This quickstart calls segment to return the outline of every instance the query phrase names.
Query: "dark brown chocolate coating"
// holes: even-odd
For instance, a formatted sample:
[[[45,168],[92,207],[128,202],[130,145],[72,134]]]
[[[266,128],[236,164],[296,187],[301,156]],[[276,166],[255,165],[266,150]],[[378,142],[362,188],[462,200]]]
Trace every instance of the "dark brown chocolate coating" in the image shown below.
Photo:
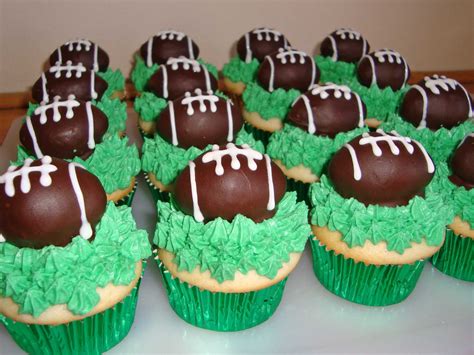
[[[46,111],[47,120],[45,124],[40,123],[40,113],[31,115],[31,122],[34,130],[38,145],[43,155],[49,155],[53,157],[64,159],[71,159],[77,156],[83,159],[88,158],[94,150],[88,147],[89,129],[89,122],[87,114],[86,102],[79,102],[79,106],[72,109],[74,116],[71,118],[66,118],[67,107],[58,107],[61,118],[58,122],[54,122],[53,117],[53,109],[51,108]],[[94,138],[95,144],[99,144],[108,128],[108,120],[104,113],[94,105],[91,106],[93,121]],[[33,140],[27,126],[25,121],[20,130],[20,142],[31,154],[35,155]]]
[[[449,129],[467,120],[468,118],[472,103],[469,96],[463,87],[458,83],[451,79],[434,75],[436,76],[426,77],[410,88],[404,97],[400,109],[400,117],[418,127],[422,121],[425,104],[423,96],[419,90],[422,90],[426,95],[426,114],[425,121],[426,127],[432,130],[436,130],[442,127]],[[442,86],[436,85],[433,92],[430,88],[435,81],[441,81]]]
[[[204,217],[205,222],[219,217],[231,221],[237,214],[241,214],[257,222],[272,217],[277,209],[267,210],[267,205],[269,198],[269,190],[266,165],[265,159],[255,160],[258,168],[254,171],[248,168],[247,158],[239,154],[240,169],[234,170],[231,166],[231,158],[227,155],[222,158],[222,163],[224,170],[224,174],[220,176],[215,173],[216,164],[214,161],[203,163],[202,158],[205,153],[194,160],[198,200],[200,209]],[[176,203],[183,212],[189,215],[193,216],[193,204],[190,180],[190,170],[189,166],[177,177],[175,192]],[[278,166],[272,162],[271,168],[274,186],[276,207],[286,191],[286,179]]]
[[[361,120],[365,118],[366,114],[366,108],[364,103],[360,99],[360,108],[356,93],[350,92],[349,88],[344,86],[342,90],[348,90],[345,93],[341,91],[341,87],[331,84],[318,86],[314,89],[309,91],[304,94],[308,99],[311,110],[313,123],[315,128],[314,135],[334,137],[339,133],[349,131],[358,127]],[[302,97],[300,97],[294,104],[288,115],[288,121],[309,133],[309,119],[308,110]],[[321,88],[327,88],[321,94],[319,93]]]
[[[455,184],[459,186],[463,186],[468,190],[474,188],[474,133],[469,134],[455,151],[452,157],[451,162],[452,175],[450,176],[450,180]]]
[[[55,65],[60,60],[59,53],[60,51],[61,59],[61,63],[65,63],[69,60],[74,64],[82,63],[88,70],[94,70],[95,59],[94,58],[94,48],[96,44],[90,41],[90,47],[83,44],[79,45],[75,42],[70,44],[66,43],[61,46],[52,53],[49,60],[51,66]],[[99,45],[97,48],[97,61],[98,71],[104,72],[108,69],[109,63],[109,56]]]
[[[191,68],[185,69],[183,65],[179,65],[177,69],[173,69],[171,64],[161,65],[154,75],[149,79],[146,89],[156,94],[157,96],[172,100],[176,99],[182,96],[187,92],[194,93],[196,89],[200,89],[203,92],[213,91],[217,90],[218,83],[215,77],[208,71],[210,88],[207,84],[205,69],[207,70],[203,65],[199,64],[200,70],[196,71]],[[164,91],[164,87],[167,87],[167,92]],[[166,75],[163,74],[166,69]]]
[[[260,62],[262,62],[266,56],[278,51],[279,48],[286,48],[291,46],[285,36],[279,32],[266,28],[257,28],[242,36],[237,43],[237,52],[241,61],[246,61],[248,54],[250,59],[256,58]],[[246,36],[248,36],[249,48],[249,52],[247,49],[247,41]]]
[[[108,86],[107,82],[99,76],[94,74],[94,89],[97,94],[97,98],[92,97],[91,88],[91,71],[87,70],[78,78],[73,71],[71,78],[67,78],[64,72],[62,74],[59,78],[55,78],[55,73],[50,72],[51,68],[45,73],[46,83],[46,90],[49,97],[49,103],[56,96],[66,99],[70,95],[74,95],[77,99],[85,101],[90,101],[94,99],[100,100]],[[43,102],[43,81],[41,77],[35,82],[32,88],[32,97],[37,102]]]
[[[74,192],[68,170],[68,162],[53,158],[52,162],[58,169],[50,174],[52,185],[45,187],[40,184],[40,172],[30,172],[29,177],[31,184],[31,190],[25,194],[20,189],[21,177],[19,176],[14,179],[15,194],[10,198],[6,193],[4,183],[0,183],[0,232],[7,241],[19,247],[41,248],[49,245],[62,246],[69,244],[72,239],[79,234],[81,224],[81,216],[78,201]],[[87,219],[91,225],[93,230],[105,211],[106,205],[106,194],[99,180],[85,169],[77,167],[76,172],[79,184],[83,194]],[[35,160],[31,166],[41,165],[41,160]]]
[[[396,206],[407,205],[410,199],[417,195],[423,195],[425,186],[432,180],[435,171],[429,172],[427,160],[419,146],[413,143],[409,143],[414,149],[411,155],[400,141],[393,141],[399,151],[398,155],[392,153],[389,144],[385,141],[379,141],[377,145],[383,153],[379,156],[375,155],[370,144],[360,145],[362,136],[358,136],[348,143],[354,149],[361,172],[361,179],[356,181],[353,163],[349,149],[345,145],[336,153],[331,160],[328,167],[328,175],[338,193],[345,198],[355,198],[366,205],[374,204],[392,207]],[[371,137],[381,137],[380,131],[367,133]]]
[[[401,89],[407,82],[410,76],[410,70],[407,63],[401,58],[399,63],[397,60],[389,61],[388,57],[384,57],[384,62],[380,61],[375,54],[380,51],[376,51],[369,54],[359,62],[357,70],[357,76],[360,83],[369,88],[372,84],[374,74],[376,78],[375,83],[381,89],[388,87],[395,91]],[[374,63],[374,71],[368,57],[369,56],[372,58]]]
[[[182,39],[178,40],[176,35],[172,36],[167,35],[165,39],[158,35],[153,36],[152,53],[152,62],[160,65],[166,63],[169,58],[174,57],[176,58],[182,56],[192,59],[196,59],[199,58],[199,48],[194,41],[192,41],[186,34]],[[140,54],[144,61],[147,62],[148,52],[148,40],[140,48]],[[193,54],[191,54],[189,50],[189,41],[191,41]]]
[[[338,29],[330,34],[322,41],[320,49],[322,57],[323,56],[334,58],[337,61],[341,61],[351,63],[356,63],[365,55],[369,52],[370,46],[366,40],[359,34],[347,32],[349,30],[343,29]],[[332,37],[335,43],[336,49],[336,53],[334,53],[334,48],[330,37]]]
[[[295,55],[295,60],[292,61],[289,56],[282,58],[282,56],[285,52],[280,51],[270,55],[265,58],[258,71],[257,77],[259,82],[267,91],[272,91],[281,88],[285,90],[296,89],[300,91],[307,91],[312,84],[316,84],[319,80],[320,74],[318,67],[312,58],[305,53],[302,57],[298,54]],[[272,80],[271,79],[272,70],[270,66],[272,61],[274,66],[273,90],[270,85]],[[304,63],[300,62],[300,58],[304,58]],[[314,80],[312,80],[313,70],[315,71],[314,76]]]
[[[203,149],[210,144],[215,144],[222,145],[228,142],[229,125],[227,103],[228,101],[215,95],[206,95],[202,96],[218,102],[213,102],[206,100],[202,101],[206,108],[204,112],[201,111],[200,102],[199,100],[187,103],[190,99],[198,97],[195,95],[187,97],[182,97],[177,99],[172,102],[173,108],[171,111],[169,106],[161,113],[157,121],[156,132],[163,138],[173,145],[171,119],[171,113],[174,112],[174,116],[178,146],[186,149],[192,146]],[[234,104],[230,104],[230,111],[232,118],[232,137],[234,138],[243,126],[243,120],[240,108]],[[192,112],[189,116],[188,111],[189,104],[192,108]],[[215,112],[212,111],[215,104]]]

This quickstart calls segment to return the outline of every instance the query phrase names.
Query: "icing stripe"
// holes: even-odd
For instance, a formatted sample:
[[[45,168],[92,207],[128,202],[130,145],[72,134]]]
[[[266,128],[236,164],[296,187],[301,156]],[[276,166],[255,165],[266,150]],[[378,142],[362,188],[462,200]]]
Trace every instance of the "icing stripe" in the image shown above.
[[[95,90],[95,72],[93,71],[91,71],[91,79],[90,90],[92,99],[96,99],[98,98],[98,94]]]
[[[364,112],[362,102],[359,95],[356,93],[354,93],[354,95],[356,98],[358,104],[359,114],[359,121],[358,125],[359,127],[363,127],[364,125]]]
[[[6,241],[2,234],[0,234],[0,243],[2,243],[6,242]]]
[[[413,85],[413,87],[412,88],[416,90],[421,94],[423,101],[423,107],[422,116],[419,124],[417,128],[418,129],[422,129],[426,127],[426,122],[427,110],[428,100],[426,92],[424,88],[418,85]]]
[[[32,124],[31,119],[28,115],[25,120],[27,128],[33,143],[33,147],[37,158],[43,158],[43,154],[38,144],[37,139],[34,128]]]
[[[205,76],[206,86],[207,93],[211,92],[212,91],[210,79],[210,75],[209,72],[205,66],[202,66],[202,67],[204,71]]]
[[[94,44],[94,54],[93,65],[93,69],[94,71],[98,71],[99,70],[98,61],[98,45],[96,44]]]
[[[458,83],[458,84],[463,91],[466,97],[469,108],[468,115],[469,118],[472,118],[473,116],[473,109],[471,99],[469,94],[465,88],[464,87],[464,86]]]
[[[85,203],[82,191],[77,177],[76,171],[76,167],[84,168],[80,165],[75,163],[68,163],[68,169],[70,178],[73,189],[75,193],[78,204],[79,204],[81,221],[82,224],[79,231],[80,236],[87,240],[91,238],[93,233],[92,228],[90,224],[87,219],[85,207]]]
[[[198,199],[197,185],[196,181],[195,172],[195,163],[191,161],[189,162],[190,174],[190,178],[191,190],[193,206],[193,214],[194,218],[199,222],[203,222],[204,218],[201,211],[200,210]]]
[[[408,80],[408,66],[405,59],[403,58],[405,57],[401,57],[402,60],[404,65],[404,81],[402,86],[403,88],[406,84]]]
[[[354,178],[356,181],[360,181],[362,176],[361,175],[361,171],[360,167],[355,150],[354,149],[350,144],[345,144],[344,147],[347,148],[350,154],[352,161],[353,164]]]
[[[245,36],[246,55],[245,61],[246,63],[250,63],[252,59],[252,52],[250,46],[250,42],[249,33],[246,33]]]
[[[46,103],[49,102],[49,95],[48,95],[46,86],[47,84],[47,80],[44,73],[43,72],[41,76],[42,86],[43,96],[42,101]]]
[[[273,210],[275,207],[275,194],[273,181],[272,172],[271,161],[270,157],[266,154],[264,156],[266,163],[267,177],[268,181],[269,195],[269,199],[267,205],[267,210]]]
[[[312,72],[311,83],[308,88],[308,89],[312,87],[315,83],[316,75],[316,66],[314,61],[311,57],[310,60],[312,67]]]
[[[60,46],[57,50],[58,60],[58,62],[62,63],[62,55],[61,48]]]
[[[333,50],[333,56],[332,54],[331,58],[333,61],[337,61],[338,57],[338,55],[337,46],[334,38],[330,35],[328,37],[331,43]]]
[[[154,36],[153,36],[149,38],[147,45],[147,61],[146,63],[148,67],[152,67],[153,64],[152,59],[152,51]]]
[[[168,98],[168,78],[167,67],[164,65],[161,66],[161,67],[163,74],[163,96],[164,98]]]
[[[188,48],[190,59],[195,59],[194,51],[193,48],[192,41],[190,37],[187,37],[188,47]]]
[[[427,163],[428,172],[430,173],[434,173],[435,169],[434,163],[433,162],[431,158],[422,144],[415,140],[412,140],[412,142],[416,144],[419,147],[423,154]]]
[[[316,132],[316,128],[314,120],[314,118],[311,106],[308,98],[306,95],[302,95],[301,98],[303,101],[305,105],[307,111],[308,119],[308,132],[312,134],[313,134]]]
[[[230,142],[233,140],[233,119],[231,106],[231,102],[232,101],[228,100],[226,102],[227,113],[228,123],[228,132],[227,141]]]
[[[364,38],[362,39],[363,43],[362,52],[361,57],[367,54],[366,51],[367,53],[367,40]]]
[[[270,67],[270,71],[269,86],[269,91],[272,92],[274,91],[274,64],[272,58],[269,56],[267,56]]]
[[[173,145],[176,146],[178,145],[178,141],[176,129],[175,114],[174,110],[174,106],[173,101],[171,101],[169,102],[170,122],[171,126],[172,142]]]
[[[95,147],[94,132],[94,119],[92,109],[92,104],[89,100],[86,104],[86,108],[88,123],[88,145],[89,149],[94,149]]]

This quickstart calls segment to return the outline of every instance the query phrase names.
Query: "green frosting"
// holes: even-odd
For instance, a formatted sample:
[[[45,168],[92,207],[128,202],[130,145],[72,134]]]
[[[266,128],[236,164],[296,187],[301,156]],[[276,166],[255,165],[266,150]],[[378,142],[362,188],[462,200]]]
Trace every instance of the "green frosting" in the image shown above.
[[[342,240],[350,247],[361,246],[368,240],[375,244],[386,241],[388,250],[403,254],[406,249],[410,248],[412,242],[421,243],[423,236],[429,246],[438,246],[443,242],[445,226],[453,220],[453,211],[446,206],[441,195],[433,192],[427,187],[425,199],[417,196],[410,200],[407,206],[389,207],[377,205],[366,205],[353,198],[345,199],[337,193],[328,178],[324,174],[318,183],[313,184],[310,189],[311,202],[313,207],[311,211],[311,223],[321,227],[326,226],[332,231],[339,231],[342,235]],[[432,184],[437,182],[433,180]]]
[[[250,270],[254,270],[259,274],[272,279],[285,262],[289,261],[290,253],[299,253],[303,251],[307,238],[311,234],[307,219],[307,208],[304,202],[296,203],[296,193],[290,192],[285,194],[283,198],[278,205],[276,214],[271,218],[257,223],[239,213],[231,222],[218,218],[206,223],[197,222],[194,218],[181,212],[173,202],[166,202],[158,201],[158,221],[153,242],[159,247],[175,254],[174,262],[178,267],[179,272],[185,270],[191,272],[198,266],[201,272],[209,271],[212,277],[221,283],[227,280],[233,280],[236,272],[247,274]]]
[[[378,88],[375,84],[369,88],[359,83],[357,77],[354,77],[353,79],[346,83],[352,90],[359,94],[367,109],[367,118],[375,118],[382,121],[386,119],[388,115],[397,112],[404,94],[409,90],[409,86],[407,85],[403,88],[397,91],[393,91],[390,87],[383,89]]]
[[[353,63],[349,63],[341,61],[333,61],[330,57],[326,57],[319,55],[314,57],[315,62],[320,70],[321,74],[320,83],[327,83],[329,82],[339,84],[345,84],[349,82],[355,78],[356,74],[357,65]]]
[[[106,81],[108,85],[107,89],[104,94],[104,96],[109,97],[116,91],[123,91],[125,88],[125,79],[122,73],[119,69],[115,70],[115,71],[109,68],[104,72],[97,72],[97,75]]]
[[[396,114],[392,114],[388,116],[387,121],[383,123],[381,127],[386,131],[396,130],[399,134],[410,137],[422,143],[435,161],[436,162],[445,162],[457,146],[468,133],[474,132],[474,120],[468,120],[459,125],[452,128],[451,129],[441,128],[435,131],[428,129],[418,129],[410,123],[404,120]]]
[[[166,108],[168,103],[167,100],[158,97],[154,94],[150,92],[143,92],[138,96],[137,96],[134,102],[134,107],[135,111],[139,114],[140,118],[145,121],[155,121],[164,108]]]
[[[187,149],[172,145],[157,134],[152,138],[145,138],[142,150],[142,170],[146,172],[150,172],[154,174],[159,181],[166,185],[172,183],[181,171],[187,166],[189,161],[193,160],[204,152],[213,149],[211,144],[202,150],[195,147],[191,147]],[[235,143],[239,145],[247,144],[259,152],[264,153],[264,147],[262,142],[255,140],[251,134],[247,132],[242,128],[236,136]]]
[[[159,65],[155,63],[152,67],[148,67],[142,57],[137,53],[134,58],[135,58],[135,64],[131,74],[131,78],[137,91],[141,92],[145,91],[146,84],[150,78],[158,69]],[[198,62],[206,67],[209,72],[217,79],[218,77],[218,72],[217,68],[213,65],[202,60],[203,59],[198,59]]]
[[[260,64],[258,60],[254,58],[249,64],[243,61],[237,56],[235,56],[227,63],[223,67],[222,72],[224,76],[229,79],[234,83],[241,82],[247,84],[254,81]]]
[[[270,137],[269,143],[266,149],[268,154],[274,159],[279,159],[288,168],[292,168],[301,164],[309,168],[315,175],[320,176],[326,164],[334,153],[342,147],[346,143],[364,132],[368,131],[367,128],[358,128],[350,131],[337,134],[334,138],[323,136],[319,136],[311,134],[299,128],[286,123],[282,130],[273,133]]]
[[[124,206],[116,207],[110,201],[105,213],[96,228],[95,239],[90,242],[77,235],[66,247],[47,246],[41,249],[19,248],[7,242],[0,244],[0,297],[9,297],[20,306],[19,313],[38,317],[51,306],[65,304],[73,314],[84,315],[93,309],[98,303],[100,299],[96,289],[110,284],[117,285],[128,285],[134,280],[136,263],[152,254],[147,234],[144,230],[138,230],[132,216],[130,208]]]
[[[263,119],[277,118],[284,120],[289,111],[294,100],[302,93],[294,88],[288,91],[280,88],[270,93],[256,83],[249,83],[246,88],[242,96],[242,98],[246,111],[259,113]]]

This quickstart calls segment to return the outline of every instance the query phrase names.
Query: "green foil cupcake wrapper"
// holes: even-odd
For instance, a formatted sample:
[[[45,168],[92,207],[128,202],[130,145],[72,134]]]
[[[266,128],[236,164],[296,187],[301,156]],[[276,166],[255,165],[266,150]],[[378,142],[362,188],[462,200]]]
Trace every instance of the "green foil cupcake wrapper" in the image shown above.
[[[270,287],[261,290],[244,293],[232,293],[212,292],[200,289],[173,277],[161,262],[157,260],[167,292],[170,305],[177,315],[188,323],[198,327],[216,331],[237,331],[247,329],[256,326],[269,319],[280,304],[287,278]]]
[[[132,190],[129,194],[125,196],[121,199],[114,203],[118,206],[127,205],[125,206],[131,207],[132,203],[133,203],[133,199],[137,190],[138,182],[139,181],[135,180],[134,186]]]
[[[332,251],[328,251],[324,245],[321,245],[317,239],[311,238],[311,245],[313,257],[313,269],[316,276],[321,283],[327,290],[340,297],[349,301],[360,304],[370,306],[386,306],[399,303],[408,297],[414,289],[423,269],[425,262],[421,260],[412,264],[402,265],[366,265],[361,262],[357,263],[352,259],[347,259],[342,255],[337,255]]]
[[[155,186],[150,180],[147,172],[144,172],[144,174],[145,180],[152,196],[155,204],[155,206],[158,201],[168,202],[170,199],[170,193],[168,192],[162,191]]]
[[[447,228],[445,242],[439,251],[431,259],[432,264],[440,271],[445,274],[461,280],[474,282],[474,239],[467,237],[461,237],[455,234],[451,229]]]
[[[31,325],[14,321],[0,315],[0,319],[18,346],[30,354],[72,355],[77,354],[100,354],[112,348],[122,341],[128,334],[133,324],[138,297],[138,291],[141,280],[128,296],[111,308],[99,313],[81,320],[55,326],[41,325]]]

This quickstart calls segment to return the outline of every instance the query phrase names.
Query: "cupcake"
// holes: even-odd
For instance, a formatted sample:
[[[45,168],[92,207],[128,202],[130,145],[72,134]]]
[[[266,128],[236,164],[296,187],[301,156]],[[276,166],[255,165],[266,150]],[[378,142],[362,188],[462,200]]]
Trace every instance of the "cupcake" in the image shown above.
[[[135,176],[140,172],[140,161],[137,149],[135,145],[128,146],[128,137],[120,138],[120,132],[117,127],[111,126],[109,118],[101,109],[90,101],[77,100],[74,95],[70,95],[65,101],[56,95],[51,103],[42,103],[31,110],[31,115],[26,117],[20,131],[20,145],[18,149],[18,160],[14,165],[21,165],[26,158],[31,157],[41,158],[47,155],[76,162],[81,164],[98,177],[106,191],[108,200],[121,204],[131,204],[136,185]]]
[[[474,166],[474,133],[470,133],[455,150],[450,162],[450,170],[445,163],[440,166],[441,173],[436,178],[439,182],[432,188],[438,192],[444,194],[446,203],[452,206],[455,215],[454,219],[448,226],[446,232],[446,241],[440,250],[432,257],[432,263],[437,269],[446,274],[459,279],[474,282],[474,276]]]
[[[383,126],[385,130],[394,129],[403,134],[419,140],[437,162],[446,162],[455,149],[467,134],[474,132],[473,109],[473,104],[469,94],[465,88],[455,80],[442,75],[425,76],[421,81],[411,87],[403,98],[399,113],[390,114]]]
[[[323,175],[320,181],[311,186],[311,198],[312,208],[310,216],[314,237],[311,241],[314,272],[323,286],[331,292],[349,301],[370,306],[384,306],[401,302],[412,292],[422,271],[426,260],[436,253],[442,245],[445,237],[445,226],[452,218],[452,211],[443,201],[441,195],[432,191],[429,186],[435,172],[434,162],[420,143],[395,132],[386,133],[380,129],[376,132],[364,133],[346,144],[333,156],[328,166],[328,176]]]
[[[358,32],[348,28],[339,28],[328,35],[322,42],[320,48],[320,54],[314,58],[321,71],[321,82],[324,83],[330,82],[340,84],[345,84],[351,81],[356,75],[357,63],[370,51],[370,46],[366,39]]]
[[[313,85],[319,81],[320,73],[313,59],[304,52],[289,48],[287,49],[280,48],[277,52],[266,56],[259,68],[257,74],[257,82],[248,84],[243,94],[242,98],[244,107],[243,112],[244,117],[255,137],[267,143],[271,133],[280,130],[283,126],[283,121],[288,113],[292,103],[301,93],[306,91]]]
[[[62,66],[82,64],[86,69],[96,72],[96,74],[106,81],[108,85],[105,94],[106,97],[116,97],[123,98],[125,94],[125,79],[120,70],[112,70],[109,66],[109,56],[104,50],[95,43],[87,39],[77,39],[68,41],[59,47],[50,55],[49,60],[50,66],[53,67],[57,65]]]
[[[159,264],[171,306],[178,316],[187,322],[202,328],[221,331],[234,331],[250,328],[267,320],[275,311],[281,299],[287,277],[299,261],[310,231],[307,219],[307,209],[304,203],[297,203],[295,192],[285,193],[286,180],[281,171],[267,156],[244,145],[240,146],[229,143],[225,146],[217,146],[190,162],[177,178],[175,190],[170,202],[158,201],[158,221],[154,241],[158,249]]]
[[[369,127],[376,128],[391,114],[397,112],[402,97],[407,90],[407,85],[410,75],[410,69],[404,57],[399,53],[390,49],[382,49],[363,56],[357,66],[356,77],[347,83],[353,91],[357,92],[367,107],[367,118],[366,123]]]
[[[45,156],[40,160],[26,159],[23,166],[11,166],[0,178],[0,293],[0,319],[17,344],[27,353],[56,354],[100,354],[115,346],[127,335],[133,323],[139,285],[144,266],[143,260],[151,254],[146,232],[137,229],[129,207],[117,207],[112,203],[107,203],[105,193],[98,179],[78,164]]]
[[[174,100],[186,94],[199,90],[206,93],[214,92],[218,88],[217,75],[217,71],[210,72],[207,66],[196,60],[186,58],[182,56],[178,58],[169,58],[165,64],[160,65],[152,76],[148,80],[145,88],[148,92],[144,92],[135,100],[134,107],[139,115],[139,126],[142,133],[149,136],[154,134],[156,127],[156,121],[160,113],[167,105],[169,100]]]
[[[330,157],[341,147],[350,140],[368,129],[364,128],[366,111],[365,106],[358,94],[351,91],[349,87],[329,83],[325,85],[315,85],[307,92],[298,97],[293,104],[282,130],[271,135],[267,148],[267,152],[288,178],[289,190],[297,190],[299,200],[307,200],[309,184],[317,182]]]
[[[145,137],[142,149],[142,169],[146,175],[146,179],[150,187],[155,200],[161,199],[168,200],[169,192],[173,191],[176,178],[183,169],[187,167],[189,161],[194,159],[205,151],[210,150],[213,144],[221,145],[231,141],[240,144],[248,144],[263,153],[263,144],[257,141],[243,129],[243,120],[240,108],[227,98],[213,94],[204,94],[199,90],[193,94],[188,93],[183,97],[170,101],[167,107],[161,113],[157,121],[155,135],[151,138]]]
[[[257,28],[243,35],[238,41],[236,47],[237,51],[237,55],[232,58],[229,62],[225,64],[222,70],[225,92],[231,95],[242,95],[248,83],[255,82],[256,78],[256,74],[260,65],[264,60],[266,56],[272,54],[281,48],[288,49],[290,44],[284,35],[278,31],[270,28],[263,27]]]

